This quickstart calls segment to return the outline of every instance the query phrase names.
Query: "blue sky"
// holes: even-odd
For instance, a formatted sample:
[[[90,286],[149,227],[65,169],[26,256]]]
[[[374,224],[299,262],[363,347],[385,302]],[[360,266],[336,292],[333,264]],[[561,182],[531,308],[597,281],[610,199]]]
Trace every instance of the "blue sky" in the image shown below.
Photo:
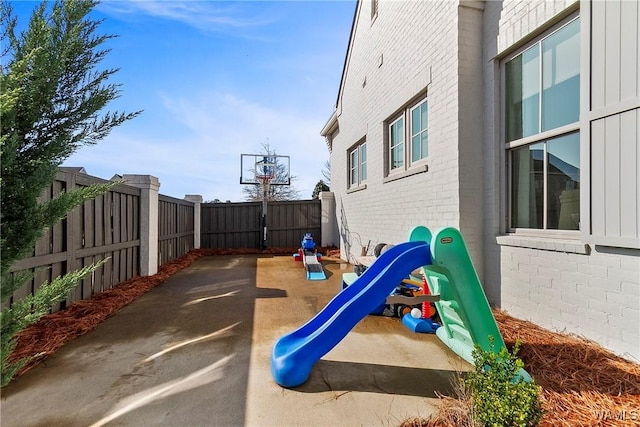
[[[242,187],[239,183],[241,153],[260,153],[264,143],[268,143],[278,154],[291,156],[291,173],[298,178],[292,183],[302,198],[309,198],[329,156],[325,140],[318,134],[334,110],[356,1],[106,1],[95,8],[93,18],[104,19],[99,32],[119,35],[107,43],[111,51],[101,66],[121,68],[110,81],[122,84],[120,98],[110,104],[108,110],[128,111],[145,110],[140,116],[113,130],[109,136],[94,146],[85,146],[65,162],[65,166],[84,166],[90,175],[109,179],[115,174],[148,174],[159,177],[161,194],[181,198],[188,194],[201,194],[205,200],[243,201]],[[12,1],[20,25],[26,25],[31,11],[39,3],[28,1]]]

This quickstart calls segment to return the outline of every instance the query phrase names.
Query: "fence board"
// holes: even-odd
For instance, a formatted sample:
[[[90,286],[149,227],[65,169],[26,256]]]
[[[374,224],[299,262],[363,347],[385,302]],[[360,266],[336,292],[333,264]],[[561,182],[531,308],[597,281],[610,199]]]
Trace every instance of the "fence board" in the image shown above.
[[[194,247],[194,203],[192,202],[163,195],[159,195],[158,208],[158,261],[160,266],[187,253]]]
[[[55,224],[51,229],[52,231],[52,246],[51,253],[59,253],[64,251],[64,241],[66,233],[66,227],[67,221],[65,219]],[[52,185],[52,196],[55,197],[65,190],[66,188],[63,181],[56,180]]]
[[[66,267],[65,269],[66,263],[64,262],[60,262],[51,265],[51,276],[52,280],[66,273]],[[59,303],[55,303],[52,307],[52,311],[59,311],[61,308],[61,302],[57,302]]]
[[[262,244],[262,202],[246,202],[244,203],[212,203],[202,204],[201,224],[201,240],[203,248],[214,248],[218,249],[233,248],[260,248]],[[297,248],[300,244],[303,235],[308,232],[313,234],[318,244],[321,233],[321,205],[319,200],[304,200],[300,201],[269,202],[267,206],[267,227],[268,231],[267,244],[270,247]]]
[[[103,221],[103,214],[104,210],[103,206],[104,202],[104,194],[96,198],[93,202],[93,221],[94,239],[93,246],[101,246],[105,245],[104,235],[105,233]]]

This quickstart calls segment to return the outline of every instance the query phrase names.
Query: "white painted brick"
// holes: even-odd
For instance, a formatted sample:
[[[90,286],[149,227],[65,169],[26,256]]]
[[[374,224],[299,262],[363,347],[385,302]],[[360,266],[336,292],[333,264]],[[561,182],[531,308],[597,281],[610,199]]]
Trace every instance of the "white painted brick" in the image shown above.
[[[640,308],[636,307],[635,307],[626,306],[622,308],[622,317],[626,319],[630,319],[633,323],[634,320],[636,324],[640,324]]]
[[[629,269],[625,269],[612,267],[607,267],[607,278],[612,281],[629,282],[640,279],[638,275],[638,270],[634,271]]]
[[[590,264],[594,266],[601,266],[608,267],[621,268],[621,260],[619,257],[608,254],[602,254],[602,255],[595,257],[591,260]]]
[[[578,273],[570,271],[560,271],[560,276],[558,281],[563,283],[580,284],[588,284],[588,276]]]
[[[637,363],[640,363],[640,359],[636,356],[640,348],[640,342],[638,338],[639,334],[637,330],[635,334],[628,333],[624,331],[622,333],[622,338],[621,342],[617,343],[612,343],[610,349],[616,353],[628,359],[633,360]]]
[[[551,288],[552,286],[552,278],[539,273],[539,274],[536,275],[531,277],[530,284],[534,286],[544,287],[547,288]],[[543,269],[538,269],[541,270]]]
[[[628,270],[636,271],[640,271],[640,257],[619,257],[620,263],[620,268]]]
[[[622,308],[618,304],[612,303],[606,300],[606,298],[602,298],[600,299],[592,299],[589,301],[588,308],[594,312],[609,313],[613,314],[615,316],[622,316]]]
[[[539,290],[539,294],[538,294],[542,301],[546,301],[548,303],[557,300],[559,301],[561,297],[561,291],[556,289],[550,288],[540,288]]]
[[[632,300],[633,300],[634,297],[640,297],[640,287],[640,283],[628,282],[622,282],[621,285],[621,292],[625,295]],[[640,298],[635,299],[640,300]]]
[[[566,291],[561,291],[561,300],[569,303],[574,304],[579,307],[588,307],[590,297],[586,295],[582,295],[576,292]]]
[[[603,290],[597,287],[592,286],[588,285],[577,285],[577,294],[586,296],[587,298],[594,299],[603,298],[605,294]]]
[[[608,291],[606,292],[605,293],[605,297],[606,301],[611,303],[620,305],[621,307],[626,306],[629,304],[629,296],[624,294],[625,293],[618,292]]]
[[[530,275],[537,275],[538,273],[538,267],[535,265],[524,263],[520,264],[518,264],[518,271],[525,274]]]

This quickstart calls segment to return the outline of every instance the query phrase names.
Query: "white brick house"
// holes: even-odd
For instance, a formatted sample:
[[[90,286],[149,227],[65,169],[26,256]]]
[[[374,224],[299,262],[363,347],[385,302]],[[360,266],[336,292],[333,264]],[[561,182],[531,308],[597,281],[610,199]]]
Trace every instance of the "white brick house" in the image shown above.
[[[640,7],[638,1],[551,1],[529,0],[479,1],[424,1],[358,0],[335,110],[320,133],[326,137],[331,155],[331,188],[335,201],[339,243],[344,260],[360,255],[362,246],[405,241],[410,227],[423,224],[434,230],[442,226],[457,226],[464,236],[490,302],[513,315],[549,328],[582,335],[632,360],[640,360],[640,152]]]

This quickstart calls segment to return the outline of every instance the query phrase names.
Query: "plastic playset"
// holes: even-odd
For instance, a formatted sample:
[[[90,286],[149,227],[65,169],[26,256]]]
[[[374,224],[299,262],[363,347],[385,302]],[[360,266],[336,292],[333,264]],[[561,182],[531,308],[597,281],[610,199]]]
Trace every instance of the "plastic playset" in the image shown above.
[[[414,332],[434,332],[441,341],[467,362],[473,364],[472,352],[476,344],[486,351],[499,352],[505,345],[472,262],[461,233],[455,228],[445,227],[433,234],[425,226],[417,226],[410,231],[409,241],[391,247],[383,253],[360,276],[353,273],[344,273],[342,289],[319,313],[299,328],[279,338],[273,349],[271,359],[271,370],[273,378],[279,385],[289,388],[299,386],[307,380],[316,362],[340,342],[361,319],[370,314],[384,314],[385,309],[393,308],[397,316],[402,318],[402,323]],[[305,265],[314,265],[313,260],[318,263],[314,248],[305,236],[298,257],[303,257]],[[435,307],[440,323],[432,321],[432,302]],[[526,380],[530,380],[529,374],[521,370],[520,375]],[[420,271],[420,277],[411,276],[416,270]],[[307,267],[307,279],[314,280],[311,276]],[[495,340],[491,347],[490,336]],[[411,295],[404,293],[408,289]]]

